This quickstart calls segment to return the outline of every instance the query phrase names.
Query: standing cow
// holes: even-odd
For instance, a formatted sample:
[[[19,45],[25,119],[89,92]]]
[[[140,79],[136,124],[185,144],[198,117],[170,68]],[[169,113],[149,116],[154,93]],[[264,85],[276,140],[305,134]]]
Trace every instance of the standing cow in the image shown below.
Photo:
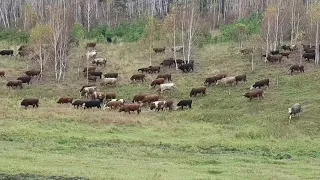
[[[301,104],[297,103],[295,104],[290,108],[288,108],[289,118],[289,123],[291,120],[293,115],[294,118],[297,114],[299,117],[301,112],[302,112],[301,108]]]

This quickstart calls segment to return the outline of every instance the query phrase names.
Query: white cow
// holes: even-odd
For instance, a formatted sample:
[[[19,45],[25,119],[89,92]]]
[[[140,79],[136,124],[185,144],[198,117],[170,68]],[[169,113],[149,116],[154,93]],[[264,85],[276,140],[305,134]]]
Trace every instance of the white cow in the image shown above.
[[[176,87],[174,83],[163,83],[165,84],[161,84],[158,90],[156,90],[161,92],[162,95],[163,93],[163,92],[167,90],[171,90],[175,88],[176,90]]]
[[[91,50],[93,51],[89,51],[81,57],[85,58],[83,57],[85,57],[89,59],[91,58],[95,58],[97,54],[97,51],[95,50]]]
[[[225,85],[229,84],[233,85],[236,81],[235,77],[233,75],[232,77],[228,77],[222,78],[222,79],[217,81],[216,85],[220,84],[224,84]]]
[[[106,58],[96,58],[90,63],[98,65],[104,65],[105,66],[107,62]]]
[[[116,84],[117,80],[117,78],[103,78],[101,83],[100,84],[102,87],[104,85],[105,86],[109,84],[114,85]]]

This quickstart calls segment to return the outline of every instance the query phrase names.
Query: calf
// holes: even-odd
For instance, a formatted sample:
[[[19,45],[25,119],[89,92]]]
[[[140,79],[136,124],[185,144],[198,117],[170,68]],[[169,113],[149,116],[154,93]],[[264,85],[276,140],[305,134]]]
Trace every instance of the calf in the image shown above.
[[[103,75],[105,76],[103,77],[108,78],[118,78],[118,73],[108,73]]]
[[[9,81],[6,85],[9,89],[11,87],[12,89],[13,86],[18,87],[20,87],[20,89],[23,89],[22,82],[21,80],[11,80],[13,81]]]
[[[154,80],[153,80],[150,85],[150,88],[153,88],[157,86],[158,85],[164,84],[165,83],[165,79],[163,78],[159,78]]]
[[[26,75],[34,77],[32,76],[41,76],[41,71],[39,70],[29,70],[25,72]]]
[[[177,107],[181,107],[182,111],[184,106],[190,107],[188,108],[191,109],[192,104],[192,100],[182,100],[178,102]]]
[[[0,55],[4,55],[13,56],[14,52],[13,50],[1,50],[0,53]]]
[[[242,82],[247,82],[247,79],[246,74],[241,75],[235,76],[236,85],[239,83],[237,82],[244,81]]]
[[[222,79],[217,81],[216,85],[220,84],[229,85],[234,85],[235,81],[236,83],[236,78],[234,77],[224,77],[226,78],[222,78]]]
[[[66,104],[71,103],[72,105],[73,99],[74,98],[66,97],[61,97],[63,98],[58,98],[60,99],[56,102],[59,104]]]
[[[257,89],[250,91],[244,94],[243,93],[243,98],[246,97],[250,99],[251,102],[252,99],[253,98],[257,97],[259,101],[260,98],[264,99],[263,98],[263,90],[261,89]]]
[[[144,82],[145,80],[145,75],[143,74],[135,74],[129,79],[132,81],[139,81]]]
[[[171,76],[171,74],[161,74],[157,76],[156,79],[158,79],[163,78],[169,82],[170,81],[172,81]]]
[[[181,64],[183,65],[179,66],[179,69],[186,73],[186,72],[190,72],[192,70],[193,72],[194,68],[194,64],[192,63],[188,63],[190,64]]]
[[[38,108],[39,106],[39,99],[33,98],[26,98],[28,99],[23,99],[21,103],[21,106],[25,106],[25,108],[26,110],[29,105],[33,106],[34,109],[34,107]]]
[[[253,89],[258,87],[259,88],[266,86],[270,87],[269,86],[269,79],[264,79],[259,81],[258,81],[254,83],[250,89]]]
[[[77,107],[77,109],[80,107],[84,106],[82,105],[84,104],[88,101],[86,100],[77,100],[73,102],[72,105],[72,106]]]
[[[95,107],[101,109],[101,102],[98,100],[92,100],[90,101],[86,101],[88,102],[83,103],[82,107],[85,109],[90,109]]]
[[[190,97],[194,96],[194,97],[198,95],[196,94],[200,94],[205,95],[206,93],[206,87],[201,87],[197,88],[193,88],[190,93]]]
[[[105,86],[109,84],[115,86],[117,81],[117,78],[104,78],[100,84],[101,86]]]
[[[306,59],[306,61],[308,61],[309,63],[310,59],[316,60],[315,59],[315,53],[304,53],[302,57]]]
[[[132,101],[132,103],[139,102],[141,102],[144,98],[146,96],[151,94],[137,94],[139,95],[135,95]]]
[[[131,111],[137,111],[137,113],[138,115],[141,111],[141,105],[139,104],[126,104],[120,108],[119,111],[119,112],[123,112],[127,113],[128,111],[129,115]]]
[[[153,48],[153,51],[156,53],[164,53],[165,51],[165,47],[163,48]]]
[[[157,90],[159,92],[162,94],[164,93],[164,91],[172,90],[172,89],[176,88],[175,84],[173,83],[163,83],[165,84],[161,84]]]
[[[31,84],[31,77],[29,76],[20,76],[22,77],[18,77],[17,80],[21,80],[22,82],[23,83],[27,83],[28,85]]]
[[[288,108],[289,118],[289,123],[291,120],[293,115],[294,118],[297,114],[299,117],[301,112],[302,112],[301,108],[301,104],[297,103],[295,104],[290,108]]]
[[[6,76],[5,75],[5,71],[0,71],[0,77],[5,78]]]
[[[291,71],[290,74],[293,75],[293,72],[296,71],[303,73],[304,73],[304,67],[305,66],[296,64],[291,66],[290,65],[289,71]]]

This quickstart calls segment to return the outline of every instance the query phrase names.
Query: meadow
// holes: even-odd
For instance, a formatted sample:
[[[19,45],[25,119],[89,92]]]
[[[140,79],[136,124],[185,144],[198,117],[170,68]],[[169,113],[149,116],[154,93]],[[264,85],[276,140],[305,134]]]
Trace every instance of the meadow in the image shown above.
[[[247,74],[248,82],[233,87],[215,86],[207,88],[207,95],[193,98],[193,107],[189,110],[157,113],[144,108],[140,115],[120,113],[116,111],[75,109],[67,105],[60,105],[56,103],[59,97],[68,96],[79,98],[79,90],[87,81],[77,72],[82,70],[84,62],[80,55],[85,52],[84,47],[73,48],[69,57],[71,62],[65,81],[59,84],[54,83],[51,72],[46,71],[42,79],[30,85],[24,85],[24,89],[8,90],[5,86],[7,80],[15,79],[28,69],[37,65],[22,58],[12,57],[0,57],[0,70],[5,70],[7,74],[6,79],[0,79],[0,173],[11,175],[23,173],[47,177],[51,176],[80,177],[91,179],[172,179],[176,180],[235,179],[320,179],[320,126],[319,122],[320,96],[319,67],[305,63],[306,73],[290,76],[287,71],[291,64],[299,63],[299,54],[292,54],[289,60],[285,59],[283,64],[265,64],[257,52],[254,57],[254,71],[251,71],[251,56],[240,55],[234,44],[226,44],[207,45],[196,50],[195,58],[195,71],[191,73],[182,73],[173,69],[161,69],[172,74],[173,81],[179,89],[166,95],[166,99],[173,99],[176,103],[182,99],[188,99],[191,88],[202,86],[205,78],[223,72],[233,75]],[[118,97],[131,101],[134,95],[144,92],[156,92],[148,88],[149,84],[157,75],[147,75],[147,83],[131,84],[129,79],[131,75],[137,73],[138,68],[149,66],[149,51],[142,43],[120,43],[118,44],[98,44],[99,56],[107,57],[107,66],[99,68],[104,72],[120,72],[120,83],[115,87],[105,87],[99,89],[106,92],[114,91],[118,93]],[[265,97],[262,101],[243,99],[242,95],[249,90],[251,83],[269,77],[272,85],[265,92]],[[40,108],[24,110],[20,105],[20,100],[28,97],[40,98]],[[302,104],[303,112],[301,117],[289,123],[288,108],[298,102]],[[171,51],[163,55],[153,55],[152,64],[158,66],[163,59],[173,56]],[[5,43],[1,43],[0,48],[8,48]]]

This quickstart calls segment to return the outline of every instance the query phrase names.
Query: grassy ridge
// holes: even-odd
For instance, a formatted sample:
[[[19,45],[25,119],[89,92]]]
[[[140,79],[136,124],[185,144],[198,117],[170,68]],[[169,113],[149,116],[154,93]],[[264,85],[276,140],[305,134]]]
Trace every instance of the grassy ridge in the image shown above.
[[[11,174],[20,173],[28,173],[44,175],[79,176],[95,179],[246,179],[316,179],[320,176],[319,129],[318,113],[319,105],[319,72],[311,65],[307,63],[305,75],[289,76],[287,70],[290,64],[298,62],[298,55],[281,65],[266,65],[260,59],[258,54],[255,60],[255,71],[251,72],[250,57],[237,55],[228,43],[203,47],[196,55],[196,68],[194,73],[182,74],[173,70],[163,70],[173,73],[173,81],[177,84],[178,90],[170,94],[166,98],[176,100],[187,98],[192,87],[202,86],[206,77],[223,71],[231,75],[247,73],[249,83],[230,88],[230,96],[228,87],[209,87],[207,96],[194,98],[193,110],[155,113],[144,109],[140,116],[97,110],[79,110],[56,104],[57,98],[64,96],[79,97],[78,90],[86,82],[82,77],[78,77],[77,66],[85,62],[80,57],[83,48],[72,50],[70,71],[64,84],[54,84],[48,76],[23,90],[8,91],[5,87],[6,79],[0,80],[0,99],[3,104],[0,113],[3,117],[0,121],[0,158],[1,164],[0,171]],[[101,88],[105,91],[114,91],[118,93],[118,97],[131,100],[134,95],[143,92],[156,92],[148,89],[148,84],[157,75],[147,76],[148,82],[140,85],[129,83],[129,78],[139,67],[149,66],[149,54],[142,44],[120,44],[116,45],[98,45],[98,49],[108,60],[108,65],[102,72],[118,72],[122,75],[118,87]],[[266,91],[265,99],[259,102],[255,100],[251,102],[241,96],[253,82],[263,78],[271,78],[271,87]],[[26,61],[1,56],[0,67],[8,72],[7,80],[15,78],[25,70]],[[288,124],[287,108],[296,102],[301,102],[305,108],[301,118]],[[26,97],[41,97],[39,109],[22,110],[19,106],[20,100]],[[152,60],[152,64],[157,65],[166,57],[173,56],[168,52],[166,55],[155,55]],[[279,74],[279,87],[275,82]]]

